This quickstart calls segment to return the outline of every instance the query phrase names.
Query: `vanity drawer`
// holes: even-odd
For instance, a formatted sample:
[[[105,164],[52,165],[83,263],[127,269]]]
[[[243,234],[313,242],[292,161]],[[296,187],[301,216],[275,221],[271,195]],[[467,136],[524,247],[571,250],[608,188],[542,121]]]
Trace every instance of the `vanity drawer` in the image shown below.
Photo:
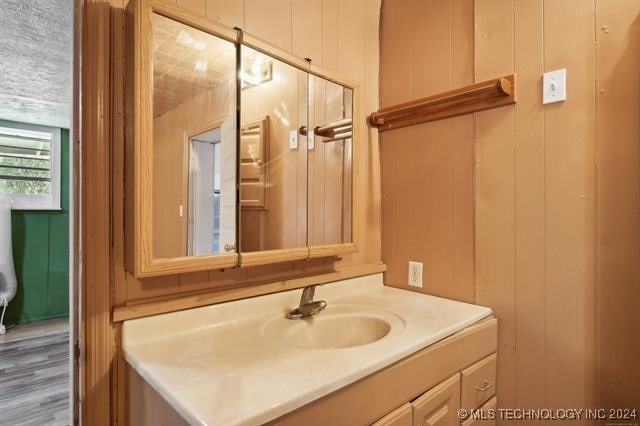
[[[411,403],[405,403],[404,405],[391,412],[381,419],[372,424],[371,426],[413,426],[413,409]]]
[[[488,410],[495,410],[497,407],[497,397],[494,396],[486,403],[481,407],[481,413],[484,418],[471,419],[470,418],[462,422],[462,426],[495,426],[497,423],[497,414],[498,413],[494,412],[496,418],[492,419],[488,418],[491,417]]]
[[[479,407],[492,397],[495,393],[496,371],[496,354],[494,353],[462,371],[461,402],[462,408],[470,410]]]

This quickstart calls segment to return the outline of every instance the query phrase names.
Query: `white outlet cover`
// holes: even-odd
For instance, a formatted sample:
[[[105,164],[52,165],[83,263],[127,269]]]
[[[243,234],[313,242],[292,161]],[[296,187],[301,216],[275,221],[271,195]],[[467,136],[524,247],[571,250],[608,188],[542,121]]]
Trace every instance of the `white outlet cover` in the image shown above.
[[[423,284],[422,280],[423,270],[422,272],[423,267],[423,263],[419,262],[409,261],[408,280],[408,285],[410,286],[422,288]]]
[[[566,68],[549,72],[543,74],[543,104],[561,102],[566,100]]]
[[[291,130],[289,133],[289,149],[294,150],[298,148],[298,135],[297,130]]]

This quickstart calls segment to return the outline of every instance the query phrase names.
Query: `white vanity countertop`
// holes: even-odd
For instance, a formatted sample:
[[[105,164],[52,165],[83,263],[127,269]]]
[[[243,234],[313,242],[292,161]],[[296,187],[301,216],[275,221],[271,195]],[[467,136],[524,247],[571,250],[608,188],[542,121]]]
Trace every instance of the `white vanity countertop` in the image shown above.
[[[335,305],[355,305],[383,310],[399,316],[403,325],[401,331],[390,334],[378,341],[360,346],[336,349],[301,349],[264,338],[260,331],[265,323],[298,306],[302,290],[295,290],[139,319],[126,321],[123,328],[123,345],[125,360],[178,412],[190,423],[196,425],[253,425],[268,422],[360,379],[464,328],[491,314],[491,309],[483,307],[389,287],[382,284],[382,273],[318,286],[314,300],[326,300],[330,308]]]

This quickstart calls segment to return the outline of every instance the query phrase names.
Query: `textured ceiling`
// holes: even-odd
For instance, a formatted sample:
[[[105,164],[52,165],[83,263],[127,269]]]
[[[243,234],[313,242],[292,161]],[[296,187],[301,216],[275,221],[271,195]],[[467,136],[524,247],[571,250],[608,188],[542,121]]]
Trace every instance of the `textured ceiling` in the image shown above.
[[[235,48],[233,44],[206,33],[159,15],[155,14],[153,18],[153,71],[154,79],[153,88],[154,116],[161,115],[177,105],[219,84],[234,78],[235,72]]]
[[[70,124],[71,104],[72,24],[73,0],[0,0],[0,119],[9,120],[67,128]]]

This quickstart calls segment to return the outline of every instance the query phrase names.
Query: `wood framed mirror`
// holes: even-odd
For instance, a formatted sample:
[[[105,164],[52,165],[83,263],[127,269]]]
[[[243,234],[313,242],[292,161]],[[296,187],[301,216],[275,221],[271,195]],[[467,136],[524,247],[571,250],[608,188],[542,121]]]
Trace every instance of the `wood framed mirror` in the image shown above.
[[[130,1],[127,6],[126,139],[125,166],[125,225],[127,270],[137,278],[233,267],[243,267],[339,255],[355,251],[356,208],[353,195],[357,174],[355,157],[358,142],[357,91],[355,86],[259,39],[168,4],[151,0]]]
[[[127,258],[128,269],[139,277],[230,267],[238,265],[237,238],[236,162],[237,158],[237,32],[167,5],[150,1],[130,1],[127,9],[129,54],[127,74],[128,129],[126,158]]]

